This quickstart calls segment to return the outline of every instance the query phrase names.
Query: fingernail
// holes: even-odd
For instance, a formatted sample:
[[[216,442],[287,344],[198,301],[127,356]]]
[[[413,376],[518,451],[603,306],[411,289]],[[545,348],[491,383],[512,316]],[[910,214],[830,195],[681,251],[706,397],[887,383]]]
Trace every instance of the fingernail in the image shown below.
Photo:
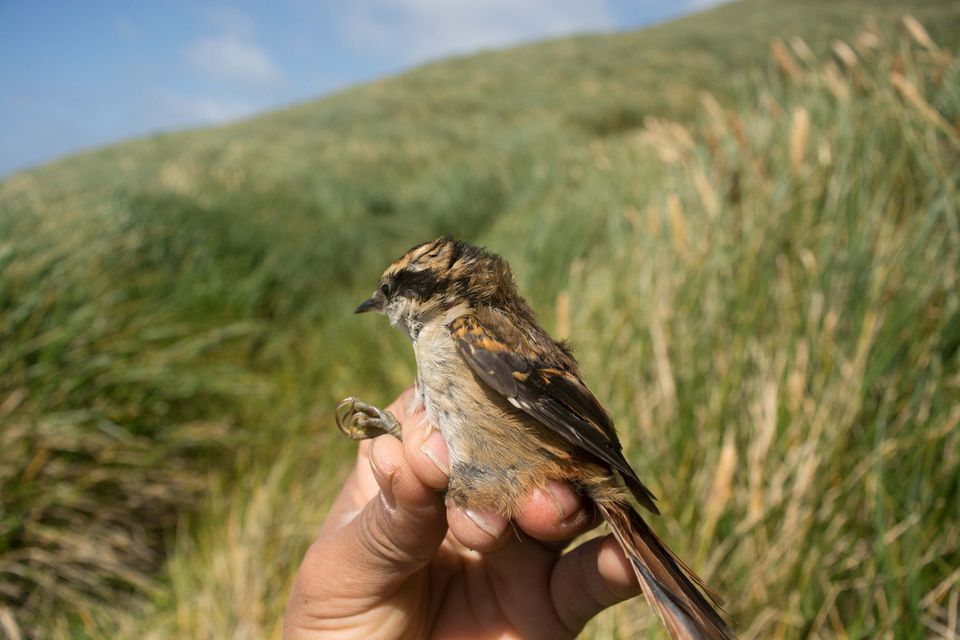
[[[369,459],[372,471],[377,477],[384,480],[379,482],[381,498],[388,508],[392,510],[396,507],[396,500],[392,490],[392,476],[385,473],[382,468],[378,463],[377,450],[377,445],[379,438],[372,440],[368,454]]]
[[[462,508],[463,513],[481,529],[495,539],[499,539],[505,528],[505,523],[503,520],[490,515],[483,512],[467,508]]]
[[[587,510],[583,509],[579,509],[571,515],[564,519],[559,523],[559,527],[561,530],[574,529],[578,529],[589,521],[589,517]]]
[[[436,429],[430,428],[430,432],[420,448],[420,451],[446,476],[450,475],[449,464],[445,461],[448,455],[445,443],[440,432]]]
[[[582,504],[578,495],[572,491],[567,486],[555,481],[551,481],[542,489],[556,509],[561,522],[563,522],[569,517],[577,517]]]

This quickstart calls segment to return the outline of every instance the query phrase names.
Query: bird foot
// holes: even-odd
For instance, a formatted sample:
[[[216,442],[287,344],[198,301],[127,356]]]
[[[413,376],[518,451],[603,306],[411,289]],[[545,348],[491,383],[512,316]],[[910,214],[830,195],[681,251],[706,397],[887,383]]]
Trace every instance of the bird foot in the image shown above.
[[[368,404],[354,397],[349,397],[338,403],[335,412],[336,422],[339,429],[345,436],[358,441],[373,438],[386,434],[391,434],[400,439],[402,431],[400,423],[389,411],[383,410]]]

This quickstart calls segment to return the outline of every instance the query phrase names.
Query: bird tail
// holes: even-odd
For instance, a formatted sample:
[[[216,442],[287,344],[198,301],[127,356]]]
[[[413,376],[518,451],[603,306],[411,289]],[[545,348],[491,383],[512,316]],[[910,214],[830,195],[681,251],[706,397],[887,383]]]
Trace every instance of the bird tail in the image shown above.
[[[630,504],[620,500],[599,499],[596,504],[629,559],[648,603],[658,614],[674,640],[726,640],[734,638],[733,632],[717,611],[723,601],[717,594],[709,589],[658,537]]]

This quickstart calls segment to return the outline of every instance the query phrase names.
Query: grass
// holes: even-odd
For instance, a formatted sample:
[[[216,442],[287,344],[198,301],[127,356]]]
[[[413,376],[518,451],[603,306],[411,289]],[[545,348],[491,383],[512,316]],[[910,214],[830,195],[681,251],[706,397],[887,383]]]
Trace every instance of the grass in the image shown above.
[[[10,637],[266,637],[276,635],[286,587],[354,450],[332,429],[330,408],[348,393],[386,402],[412,379],[412,358],[402,335],[348,314],[389,260],[416,242],[448,231],[505,253],[549,328],[572,337],[588,381],[613,412],[632,460],[666,507],[657,528],[724,593],[745,637],[870,636],[920,637],[958,633],[960,505],[960,301],[957,296],[960,81],[956,50],[960,11],[940,3],[868,3],[876,24],[861,25],[864,3],[745,1],[635,34],[574,38],[445,62],[229,128],[163,136],[113,147],[10,178],[0,186],[0,625]],[[586,635],[609,637],[660,633],[643,604],[633,601],[599,616]],[[907,9],[931,29],[932,42],[912,22],[896,23]]]

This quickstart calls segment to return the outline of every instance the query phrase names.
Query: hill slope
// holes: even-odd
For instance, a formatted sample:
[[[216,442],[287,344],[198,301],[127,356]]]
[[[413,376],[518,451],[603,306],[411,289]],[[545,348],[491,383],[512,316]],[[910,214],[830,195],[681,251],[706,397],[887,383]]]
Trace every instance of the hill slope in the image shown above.
[[[409,349],[400,335],[348,314],[388,260],[415,242],[449,231],[505,253],[549,327],[573,336],[589,381],[617,417],[632,459],[669,509],[656,526],[726,594],[747,635],[894,631],[909,635],[949,620],[950,568],[958,565],[957,371],[958,356],[956,128],[959,90],[956,60],[898,33],[895,20],[907,10],[927,24],[936,40],[956,50],[960,8],[940,3],[745,1],[634,34],[568,39],[450,61],[231,127],[133,141],[16,176],[0,185],[0,520],[0,621],[52,635],[170,634],[193,638],[275,633],[281,594],[353,450],[331,429],[329,409],[348,393],[386,402],[412,379]],[[636,601],[602,617],[594,627],[600,638],[650,627],[651,618]],[[149,617],[119,613],[117,592],[149,599]],[[826,51],[837,36],[851,43],[855,63]],[[781,46],[771,59],[770,41],[796,35],[810,46]],[[880,26],[863,31],[864,12]],[[157,579],[166,548],[173,551]]]

